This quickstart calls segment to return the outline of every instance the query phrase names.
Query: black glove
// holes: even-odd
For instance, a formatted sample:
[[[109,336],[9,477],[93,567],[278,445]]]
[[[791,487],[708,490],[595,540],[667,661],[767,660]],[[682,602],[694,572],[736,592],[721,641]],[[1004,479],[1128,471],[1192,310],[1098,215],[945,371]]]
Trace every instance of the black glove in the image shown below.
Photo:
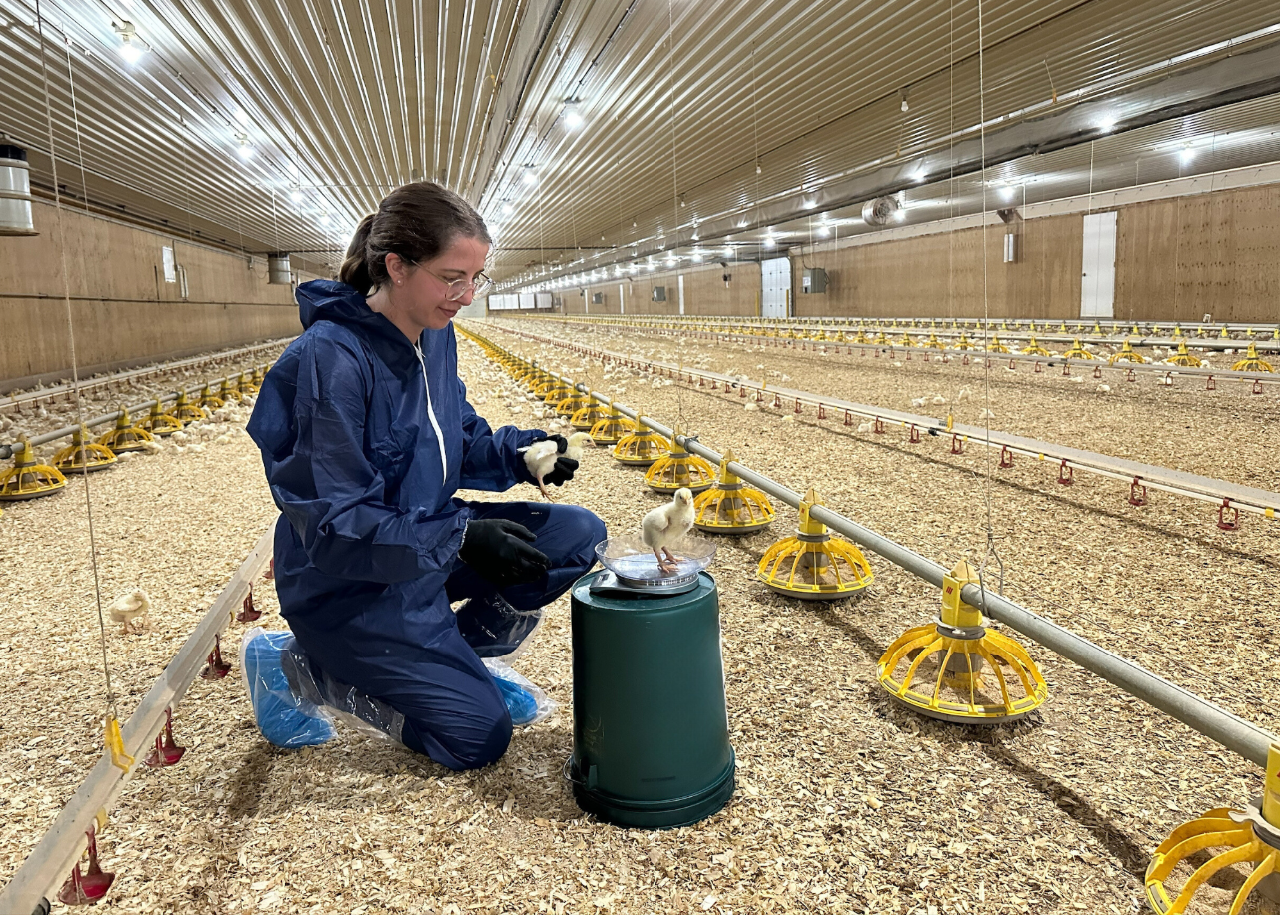
[[[549,558],[530,544],[537,540],[530,530],[514,521],[503,519],[468,520],[458,556],[482,577],[500,588],[536,580],[550,568]]]
[[[572,479],[580,464],[577,460],[562,456],[557,458],[556,462],[552,470],[545,475],[543,481],[545,485],[561,486],[565,482]],[[558,452],[562,455],[566,452],[568,445],[567,439],[563,436],[558,434],[548,435],[547,440],[557,442]]]

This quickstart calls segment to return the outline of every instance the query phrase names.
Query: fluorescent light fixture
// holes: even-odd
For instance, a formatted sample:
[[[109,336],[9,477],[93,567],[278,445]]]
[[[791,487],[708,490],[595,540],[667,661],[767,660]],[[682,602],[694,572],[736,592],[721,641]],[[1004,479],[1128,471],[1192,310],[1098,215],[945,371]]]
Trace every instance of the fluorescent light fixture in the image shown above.
[[[529,186],[535,186],[538,182],[538,178],[535,166],[526,166],[522,172],[522,179],[523,183]]]
[[[584,125],[585,121],[580,111],[575,103],[571,101],[565,105],[563,115],[566,128],[570,130],[576,130],[580,128]]]

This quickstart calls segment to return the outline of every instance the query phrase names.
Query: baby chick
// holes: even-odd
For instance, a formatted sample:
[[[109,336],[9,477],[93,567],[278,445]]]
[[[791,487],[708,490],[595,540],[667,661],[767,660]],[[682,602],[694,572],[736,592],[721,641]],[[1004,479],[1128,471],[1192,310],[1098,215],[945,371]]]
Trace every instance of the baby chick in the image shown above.
[[[527,469],[536,481],[543,496],[549,501],[556,502],[545,486],[544,479],[554,468],[559,455],[558,442],[548,439],[533,444],[524,451],[524,459]],[[583,446],[588,442],[595,444],[590,435],[584,432],[577,432],[567,438],[568,445],[564,456],[577,461],[581,460]]]
[[[150,599],[146,592],[140,588],[134,590],[118,598],[108,606],[108,613],[112,621],[122,623],[122,634],[129,634],[132,630],[133,621],[137,618],[141,618],[144,626],[149,626],[148,612],[150,608]]]
[[[677,558],[670,553],[669,545],[677,541],[691,529],[695,517],[692,492],[687,488],[680,488],[674,495],[671,503],[651,510],[643,517],[641,525],[643,542],[653,550],[660,571],[670,574],[677,571]]]

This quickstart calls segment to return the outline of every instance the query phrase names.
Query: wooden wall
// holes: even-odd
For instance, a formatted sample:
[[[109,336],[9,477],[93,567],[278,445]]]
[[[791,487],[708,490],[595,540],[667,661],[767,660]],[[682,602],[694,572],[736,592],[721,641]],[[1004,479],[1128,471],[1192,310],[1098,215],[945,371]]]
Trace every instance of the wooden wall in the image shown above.
[[[1265,186],[1138,204],[1121,208],[1117,220],[1117,266],[1115,316],[1123,320],[1197,321],[1209,313],[1216,322],[1280,322],[1280,186]]]
[[[266,259],[258,256],[251,268],[247,257],[177,241],[150,231],[64,209],[66,265],[78,364],[83,374],[300,333],[291,287],[268,285]],[[0,339],[0,390],[68,376],[71,363],[59,228],[54,207],[36,200],[33,206],[37,236],[0,238]],[[162,248],[171,244],[188,277],[188,299],[181,300],[180,284],[164,282]]]
[[[752,316],[757,314],[761,277],[760,266],[755,263],[736,263],[723,269],[718,263],[689,269],[640,274],[601,282],[589,287],[586,300],[578,295],[577,290],[569,289],[562,292],[565,313],[580,314],[584,312],[583,304],[593,292],[604,293],[604,306],[590,305],[590,314],[620,314],[619,283],[626,287],[626,314],[674,315],[679,313],[678,276],[683,274],[685,285],[685,313],[691,315],[731,315]],[[661,303],[652,301],[654,286],[666,286],[667,301]],[[723,282],[722,275],[727,272],[732,276],[728,286]]]
[[[851,247],[793,258],[793,300],[798,315],[970,317],[984,314],[983,231],[982,227]],[[1004,226],[990,226],[985,229],[986,271],[986,312],[995,317],[1069,318],[1079,314],[1083,221],[1081,214],[1025,221],[1018,227],[1020,250],[1016,262],[1003,263]],[[803,267],[821,267],[828,272],[829,285],[826,294],[798,294]]]

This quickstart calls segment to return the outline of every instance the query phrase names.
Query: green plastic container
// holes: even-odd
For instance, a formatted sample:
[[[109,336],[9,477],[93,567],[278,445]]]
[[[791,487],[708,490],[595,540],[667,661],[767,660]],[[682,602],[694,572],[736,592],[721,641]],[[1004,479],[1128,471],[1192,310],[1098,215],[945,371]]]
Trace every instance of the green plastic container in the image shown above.
[[[590,586],[603,571],[581,578],[571,591],[574,705],[574,750],[569,764],[575,797],[581,809],[617,826],[667,828],[692,824],[722,809],[735,788],[735,760],[728,733],[716,584],[710,575],[701,572],[694,590],[673,596],[591,593]]]

